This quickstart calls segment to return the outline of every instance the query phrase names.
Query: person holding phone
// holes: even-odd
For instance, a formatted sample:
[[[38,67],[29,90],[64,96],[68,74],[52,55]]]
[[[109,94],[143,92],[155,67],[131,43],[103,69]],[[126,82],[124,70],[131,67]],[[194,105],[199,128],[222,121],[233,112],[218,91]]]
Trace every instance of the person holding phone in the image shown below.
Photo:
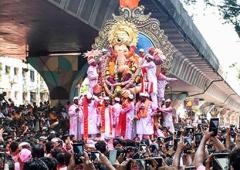
[[[203,164],[205,157],[205,147],[207,142],[211,137],[214,133],[215,132],[211,131],[209,132],[205,132],[205,134],[204,134],[199,146],[196,151],[193,163],[194,165],[197,169],[198,170],[205,170],[205,166]]]

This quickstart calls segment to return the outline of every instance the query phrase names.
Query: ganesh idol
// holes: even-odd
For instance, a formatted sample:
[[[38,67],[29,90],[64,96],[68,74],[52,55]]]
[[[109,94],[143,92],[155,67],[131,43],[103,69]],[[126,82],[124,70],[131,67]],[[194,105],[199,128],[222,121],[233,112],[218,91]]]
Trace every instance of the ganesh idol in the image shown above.
[[[138,40],[138,30],[134,24],[124,20],[122,20],[115,23],[110,29],[108,35],[108,43],[109,45],[107,50],[97,49],[103,51],[100,55],[94,56],[98,64],[98,69],[99,77],[98,82],[94,88],[95,95],[100,93],[104,95],[112,98],[121,96],[128,97],[129,95],[138,93],[141,89],[141,78],[142,78],[140,65],[139,64],[139,57],[136,53],[136,47]],[[93,56],[91,54],[91,59]],[[90,57],[89,55],[85,57]],[[93,50],[96,51],[96,49]]]

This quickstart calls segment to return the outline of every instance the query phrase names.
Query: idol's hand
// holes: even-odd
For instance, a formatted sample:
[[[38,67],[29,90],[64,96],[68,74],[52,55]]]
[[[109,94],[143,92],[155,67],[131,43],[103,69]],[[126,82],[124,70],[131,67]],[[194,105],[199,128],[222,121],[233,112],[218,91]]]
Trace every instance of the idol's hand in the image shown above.
[[[121,94],[124,98],[128,98],[130,95],[131,94],[129,90],[123,90],[121,93]]]

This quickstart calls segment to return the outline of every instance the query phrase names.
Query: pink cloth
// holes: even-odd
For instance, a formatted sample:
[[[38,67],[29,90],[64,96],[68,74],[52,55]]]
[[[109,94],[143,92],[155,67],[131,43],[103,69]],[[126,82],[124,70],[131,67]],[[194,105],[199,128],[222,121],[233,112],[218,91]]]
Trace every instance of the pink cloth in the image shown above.
[[[205,166],[201,165],[197,167],[197,170],[205,170],[206,169]]]
[[[165,88],[168,83],[168,82],[172,81],[176,81],[178,79],[174,78],[170,78],[161,73],[160,73],[157,78],[157,95],[159,100],[162,101],[164,98],[165,92]]]
[[[119,120],[119,115],[122,109],[122,105],[118,103],[116,103],[112,106],[112,110],[114,122],[113,122],[115,126],[118,124]]]
[[[91,64],[88,68],[87,72],[87,76],[89,81],[89,90],[91,94],[93,94],[93,90],[94,86],[98,83],[98,77],[97,66],[92,66]]]
[[[175,129],[174,130],[173,117],[175,114],[175,113],[172,107],[170,106],[171,107],[161,109],[163,117],[163,126],[167,127],[168,129],[169,127],[169,131],[173,133],[174,133]]]
[[[125,139],[133,139],[133,120],[135,115],[134,114],[134,104],[132,101],[131,104],[130,102],[125,110],[126,112],[126,128]]]
[[[25,148],[21,150],[19,154],[19,159],[22,161],[20,162],[24,162],[24,163],[31,159],[32,158],[31,151],[27,149],[25,149]]]

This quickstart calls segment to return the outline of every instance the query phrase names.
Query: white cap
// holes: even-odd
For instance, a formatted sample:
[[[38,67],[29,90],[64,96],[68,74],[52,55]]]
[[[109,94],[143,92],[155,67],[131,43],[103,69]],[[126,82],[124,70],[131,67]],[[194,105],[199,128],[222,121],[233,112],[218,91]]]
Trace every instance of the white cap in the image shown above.
[[[87,99],[92,99],[92,97],[93,97],[91,93],[87,93],[86,95]]]
[[[134,95],[132,94],[131,93],[128,97],[130,98],[128,99],[132,99],[130,100],[134,99]]]
[[[164,102],[171,102],[171,99],[168,99]]]
[[[95,59],[91,58],[92,59],[88,60],[88,64],[93,64],[91,63],[95,62]]]
[[[119,97],[115,97],[115,101],[120,102],[120,98]]]
[[[154,59],[155,58],[151,55],[150,54],[146,54],[146,58]]]
[[[19,148],[22,148],[24,146],[32,147],[31,146],[28,142],[22,142],[19,144]]]
[[[61,141],[61,139],[56,137],[54,138],[53,139],[52,137],[51,142],[54,143]]]
[[[73,101],[76,100],[78,100],[78,97],[76,95],[73,99]]]
[[[47,137],[46,136],[42,136],[38,138],[41,140],[47,140]]]
[[[110,99],[107,95],[106,97],[105,95],[104,100],[110,100]]]
[[[139,51],[140,52],[144,52],[144,49],[141,48]]]
[[[141,92],[139,95],[143,97],[149,97],[149,94],[145,92],[146,93]]]
[[[103,54],[104,53],[108,52],[108,50],[104,48],[102,50]]]

